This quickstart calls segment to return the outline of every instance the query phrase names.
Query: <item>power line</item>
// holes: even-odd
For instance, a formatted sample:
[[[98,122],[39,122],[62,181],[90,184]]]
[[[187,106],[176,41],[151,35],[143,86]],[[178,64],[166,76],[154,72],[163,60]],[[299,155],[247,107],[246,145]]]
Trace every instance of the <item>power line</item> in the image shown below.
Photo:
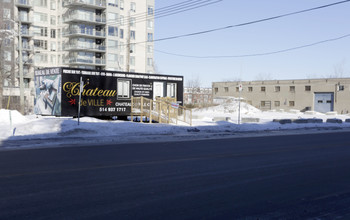
[[[182,2],[171,5],[170,5],[163,7],[160,8],[155,10],[154,12],[155,14],[158,13],[163,13],[169,10],[176,8],[176,7],[185,6],[189,4],[195,3],[198,2],[205,1],[203,0],[189,0]],[[135,18],[140,17],[142,17],[148,14],[148,12],[144,12],[142,13],[134,14],[134,16]]]
[[[186,1],[181,4],[181,3],[176,4],[165,7],[161,10],[155,10],[154,17],[151,18],[154,19],[168,16],[188,11],[203,7],[223,1],[224,0],[194,0],[196,1],[190,0],[192,1]],[[148,14],[148,12],[144,12],[146,13],[141,13],[135,16],[135,15],[130,16],[130,18],[127,18],[125,22],[128,24],[129,23],[131,19],[135,19],[135,23],[143,22],[149,19]],[[108,22],[108,25],[114,24],[118,24],[121,22],[117,21],[111,21],[113,22]]]
[[[164,51],[154,49],[154,51],[169,55],[191,58],[206,59],[210,59],[229,58],[241,58],[248,57],[265,56],[270,55],[287,52],[291,51],[305,48],[315,46],[317,45],[335,41],[350,37],[350,33],[345,35],[329,39],[316,42],[300,46],[290,48],[286,49],[269,52],[251,54],[235,55],[229,55],[209,56],[196,56],[179,54],[166,52]]]
[[[149,43],[168,40],[185,37],[203,34],[221,30],[237,27],[245,26],[253,24],[259,23],[289,16],[303,13],[321,9],[341,4],[350,2],[350,0],[345,0],[343,1],[337,2],[312,8],[294,12],[280,15],[262,19],[243,23],[219,28],[212,29],[204,31],[191,33],[190,34],[180,35],[148,41],[137,42],[129,43],[134,45],[138,44]],[[258,54],[231,56],[228,57],[239,57],[256,56],[267,55],[275,53],[279,53],[292,50],[298,49],[302,47],[314,46],[312,45],[323,43],[323,41],[309,45],[305,45],[300,47],[287,49],[285,50],[266,53]],[[187,57],[197,58],[201,58],[203,57],[196,56],[184,55],[166,52],[165,51],[155,50],[156,51],[166,54],[171,55]],[[345,36],[339,37],[339,39],[344,38],[349,36],[347,35],[343,35]],[[338,39],[337,37],[336,39],[331,39],[325,41],[333,41]],[[202,58],[214,58],[216,57],[212,57],[207,56]],[[216,58],[224,58],[224,56],[219,56]],[[126,45],[125,43],[124,46]]]
[[[153,40],[153,42],[169,40],[187,37],[209,33],[223,30],[228,29],[245,26],[264,22],[285,17],[294,15],[308,12],[325,8],[341,4],[350,2],[350,0],[343,0],[345,1],[341,1],[330,4],[320,6],[312,8],[294,12],[289,13],[271,17],[257,20],[243,23],[234,25],[231,25],[223,27],[211,29],[203,31],[186,34],[174,36],[163,38]],[[141,43],[146,43],[144,42],[138,42]]]
[[[162,8],[156,9],[154,13],[155,15],[167,13],[167,12],[172,11],[179,9],[183,9],[183,8],[195,6],[199,4],[212,1],[213,0],[189,0],[191,1],[186,1],[184,2],[171,5]],[[147,12],[145,13],[141,13],[143,14],[134,16],[132,17],[139,18],[140,16],[143,17],[145,16],[143,15],[148,13]]]

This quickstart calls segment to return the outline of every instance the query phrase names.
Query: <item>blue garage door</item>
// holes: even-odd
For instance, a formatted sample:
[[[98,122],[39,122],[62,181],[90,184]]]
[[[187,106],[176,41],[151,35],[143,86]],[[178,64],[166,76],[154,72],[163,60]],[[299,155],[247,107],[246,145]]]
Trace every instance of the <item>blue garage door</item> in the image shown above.
[[[324,113],[326,112],[333,111],[334,103],[334,94],[332,93],[315,93],[315,104],[314,102],[315,109],[314,109],[315,111]]]

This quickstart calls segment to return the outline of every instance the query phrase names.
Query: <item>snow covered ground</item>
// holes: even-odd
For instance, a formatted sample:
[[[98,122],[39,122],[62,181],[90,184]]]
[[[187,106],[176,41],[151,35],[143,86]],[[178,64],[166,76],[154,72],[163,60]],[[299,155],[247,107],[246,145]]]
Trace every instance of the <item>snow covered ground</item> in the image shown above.
[[[238,102],[234,101],[217,106],[193,110],[193,127],[185,124],[178,125],[138,123],[116,120],[106,121],[97,119],[90,117],[84,117],[80,119],[80,126],[76,118],[43,116],[32,115],[24,116],[16,111],[12,111],[0,109],[0,149],[11,149],[41,147],[49,145],[53,147],[73,145],[78,144],[123,143],[170,141],[193,140],[214,138],[237,137],[244,137],[287,134],[339,131],[350,130],[350,123],[345,121],[350,115],[324,114],[312,112],[302,113],[295,111],[288,112],[274,111],[263,112],[245,103],[241,103],[241,121],[248,120],[259,120],[259,122],[238,124]],[[293,123],[281,124],[277,122],[271,122],[275,119],[300,119],[315,118],[322,119],[324,123]],[[326,123],[326,119],[332,119],[334,118],[341,119],[343,123]]]

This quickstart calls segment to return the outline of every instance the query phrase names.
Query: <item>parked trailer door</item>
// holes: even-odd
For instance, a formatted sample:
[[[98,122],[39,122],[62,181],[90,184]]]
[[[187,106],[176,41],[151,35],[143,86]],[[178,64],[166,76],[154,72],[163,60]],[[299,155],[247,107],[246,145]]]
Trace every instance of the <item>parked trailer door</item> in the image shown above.
[[[327,113],[325,112],[333,111],[334,107],[334,94],[332,93],[315,93],[314,110],[318,112]]]
[[[164,97],[164,83],[162,82],[154,82],[153,95],[153,99],[155,99],[155,97]]]

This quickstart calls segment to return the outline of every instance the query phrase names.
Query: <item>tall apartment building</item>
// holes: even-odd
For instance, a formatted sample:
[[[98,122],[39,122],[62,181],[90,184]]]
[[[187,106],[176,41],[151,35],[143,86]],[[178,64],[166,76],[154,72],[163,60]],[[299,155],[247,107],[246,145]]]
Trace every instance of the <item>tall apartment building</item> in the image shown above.
[[[6,108],[9,102],[12,109],[19,109],[19,67],[23,66],[25,104],[26,112],[30,112],[34,103],[34,93],[33,74],[35,68],[40,68],[60,66],[68,66],[74,68],[154,73],[153,63],[154,9],[154,0],[144,0],[140,1],[134,0],[2,0],[0,27],[1,33],[1,52],[2,61],[0,65],[2,75],[9,74],[3,80],[3,89],[2,108]],[[20,62],[20,49],[22,53],[22,66]],[[21,49],[18,42],[21,37],[22,43]]]

